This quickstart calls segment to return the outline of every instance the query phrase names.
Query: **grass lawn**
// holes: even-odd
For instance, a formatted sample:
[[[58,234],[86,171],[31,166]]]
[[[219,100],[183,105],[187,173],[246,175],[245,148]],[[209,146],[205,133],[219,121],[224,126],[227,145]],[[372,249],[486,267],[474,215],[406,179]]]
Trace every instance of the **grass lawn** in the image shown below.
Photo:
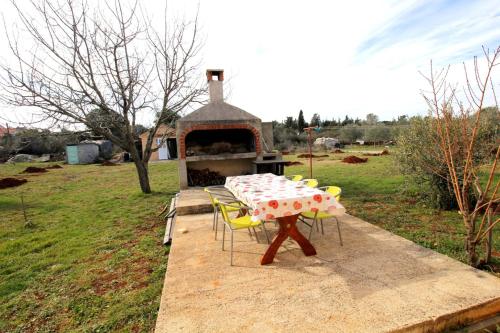
[[[16,188],[0,190],[0,332],[51,332],[55,331],[98,332],[118,331],[125,332],[148,332],[154,327],[167,260],[168,249],[162,245],[164,226],[156,216],[160,207],[178,190],[177,162],[151,164],[152,185],[155,192],[150,195],[144,195],[139,191],[137,178],[133,164],[110,167],[93,165],[87,166],[66,166],[62,169],[51,170],[47,173],[26,176],[28,183]],[[28,164],[0,165],[0,178],[19,174]],[[34,228],[25,228],[20,199],[20,194],[24,195],[28,216],[34,223]]]
[[[163,203],[169,200],[178,189],[177,162],[150,164],[150,170],[153,194],[145,195],[140,192],[134,167],[130,164],[108,167],[94,165],[84,166],[67,166],[41,174],[24,176],[29,182],[17,188],[0,190],[0,332],[48,332],[57,331],[96,332],[150,332],[154,326],[167,262],[168,248],[162,245],[164,225],[156,216]],[[343,187],[342,201],[350,213],[418,243],[465,262],[463,247],[464,228],[457,212],[438,212],[420,205],[400,194],[403,180],[393,162],[392,156],[369,157],[368,163],[355,165],[344,164],[338,160],[347,154],[332,154],[328,157],[314,160],[314,174],[322,185],[333,184]],[[0,165],[0,178],[19,174],[28,164]],[[286,158],[303,161],[304,166],[286,167],[287,174],[307,174],[307,159],[298,159],[293,155]],[[25,198],[28,217],[35,225],[31,228],[25,227],[20,200],[21,193]],[[500,236],[497,228],[495,236],[498,251]]]
[[[384,147],[366,147],[352,146],[345,149],[343,154],[329,154],[328,158],[313,158],[313,177],[318,179],[321,185],[339,185],[343,190],[341,201],[346,207],[348,213],[363,219],[423,246],[447,255],[463,262],[468,261],[464,249],[465,229],[461,217],[457,211],[439,211],[420,204],[413,198],[409,198],[402,194],[403,177],[400,173],[391,155],[368,157],[368,162],[360,164],[347,164],[340,161],[344,157],[351,155],[361,156],[360,151],[381,151]],[[286,160],[301,161],[305,165],[286,167],[286,174],[301,174],[309,178],[309,158],[298,158],[294,155],[287,155]],[[494,239],[495,251],[500,251],[500,228],[494,228]],[[494,260],[495,266],[500,265],[500,260]],[[318,151],[317,155],[323,154]]]

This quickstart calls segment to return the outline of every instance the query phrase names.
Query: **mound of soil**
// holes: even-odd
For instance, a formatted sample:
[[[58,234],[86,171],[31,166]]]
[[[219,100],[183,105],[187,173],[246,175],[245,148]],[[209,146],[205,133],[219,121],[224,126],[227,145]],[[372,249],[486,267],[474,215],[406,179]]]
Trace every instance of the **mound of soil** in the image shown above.
[[[121,165],[110,161],[105,161],[101,163],[101,166],[118,166]]]
[[[42,173],[49,172],[45,169],[47,168],[32,167],[28,167],[21,173]]]
[[[287,166],[302,165],[303,165],[303,163],[299,161],[288,161],[283,165]]]
[[[301,158],[310,158],[310,157],[314,158],[329,157],[329,155],[319,155],[311,154],[305,153],[307,154],[301,154],[296,157]]]
[[[27,180],[26,179],[8,178],[2,178],[4,179],[0,179],[0,189],[10,188],[11,187],[16,187],[21,185],[27,182]]]
[[[365,153],[362,155],[367,156],[377,156],[388,155],[390,154],[388,150],[386,149],[385,149],[380,153]]]
[[[345,152],[340,149],[336,149],[332,151],[332,153],[336,154],[340,154]]]
[[[55,164],[57,165],[52,165],[48,167],[44,168],[47,169],[60,169],[64,168],[60,165]]]
[[[369,158],[362,158],[355,156],[352,155],[352,156],[345,157],[342,161],[342,162],[347,163],[355,164],[360,163],[366,163],[368,159]]]

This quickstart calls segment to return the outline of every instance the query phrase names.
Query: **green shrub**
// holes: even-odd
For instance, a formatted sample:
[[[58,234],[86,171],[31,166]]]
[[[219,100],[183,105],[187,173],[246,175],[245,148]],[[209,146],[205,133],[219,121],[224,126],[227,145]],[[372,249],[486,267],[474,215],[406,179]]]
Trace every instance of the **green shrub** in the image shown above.
[[[410,120],[410,127],[401,131],[397,140],[399,148],[396,154],[396,158],[402,172],[406,177],[406,185],[405,189],[408,194],[435,208],[446,209],[456,209],[457,205],[448,169],[441,155],[441,151],[437,145],[437,137],[436,124],[433,118],[427,117],[415,117]],[[477,147],[474,159],[475,163],[487,163],[491,157],[491,151],[498,139],[498,121],[484,121],[481,127],[476,140]],[[455,161],[463,161],[466,148],[464,142],[454,142],[456,149],[452,152],[456,155]],[[452,131],[464,131],[459,119],[454,119]],[[475,193],[470,189],[470,203],[472,207],[475,203]],[[492,116],[499,115],[492,112]],[[463,135],[470,135],[470,133],[463,133]]]

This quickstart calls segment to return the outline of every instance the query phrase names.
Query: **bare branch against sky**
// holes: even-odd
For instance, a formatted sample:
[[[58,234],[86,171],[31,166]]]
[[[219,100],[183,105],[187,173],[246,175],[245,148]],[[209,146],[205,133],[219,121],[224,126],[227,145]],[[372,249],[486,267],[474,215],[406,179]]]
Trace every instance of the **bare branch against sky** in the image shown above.
[[[282,120],[303,110],[306,120],[317,112],[323,120],[349,117],[365,119],[367,113],[374,113],[382,120],[389,120],[403,114],[426,114],[427,108],[418,93],[426,84],[418,72],[426,69],[430,59],[440,59],[436,66],[461,67],[463,61],[473,66],[473,55],[481,56],[481,46],[492,48],[500,43],[500,11],[497,0],[470,1],[420,0],[399,1],[385,0],[337,2],[319,0],[313,4],[305,1],[271,1],[257,0],[249,2],[225,0],[216,1],[200,0],[168,0],[170,22],[176,17],[194,17],[199,6],[199,23],[206,41],[200,61],[202,68],[224,68],[227,76],[232,77],[232,93],[228,101],[266,120]],[[164,2],[139,0],[139,4],[150,13],[151,23],[157,30],[163,30]],[[8,28],[13,28],[17,22],[10,6],[3,6],[0,10],[5,16]],[[454,70],[449,82],[465,83],[462,71]],[[5,40],[0,39],[0,58],[10,60]],[[104,5],[104,0],[88,0],[89,6]],[[140,122],[150,126],[152,119],[139,116]],[[23,46],[34,50],[34,46],[24,41]],[[134,0],[124,0],[119,3],[130,5]],[[0,118],[7,110],[0,107]],[[494,104],[489,99],[485,105]],[[16,1],[20,5],[26,1]],[[27,9],[26,14],[33,14]]]
[[[154,134],[161,124],[168,123],[190,105],[203,102],[205,90],[200,83],[200,75],[195,57],[200,50],[197,16],[191,21],[181,20],[170,23],[165,21],[164,32],[151,26],[147,15],[139,7],[138,1],[124,5],[118,0],[104,6],[92,7],[85,1],[67,1],[30,0],[26,11],[26,2],[21,6],[18,1],[12,0],[11,4],[15,8],[24,31],[16,30],[8,34],[9,47],[16,63],[2,64],[1,87],[0,97],[4,103],[19,107],[32,107],[39,112],[39,118],[65,124],[82,124],[108,139],[131,154],[137,167],[141,188],[145,192],[150,192],[147,168]],[[138,116],[147,112],[154,121],[142,156],[135,144],[137,137],[135,128]]]

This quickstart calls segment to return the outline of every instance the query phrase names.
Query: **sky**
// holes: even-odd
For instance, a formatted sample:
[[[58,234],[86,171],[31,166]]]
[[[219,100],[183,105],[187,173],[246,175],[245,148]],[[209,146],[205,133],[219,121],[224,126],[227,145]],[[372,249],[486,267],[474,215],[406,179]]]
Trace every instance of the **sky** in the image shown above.
[[[494,48],[500,45],[500,6],[497,0],[439,0],[397,1],[389,0],[353,1],[273,1],[256,0],[249,1],[227,0],[172,0],[167,3],[169,16],[193,18],[199,5],[199,19],[204,40],[200,61],[200,77],[209,68],[222,68],[230,82],[231,93],[226,101],[268,121],[283,120],[287,116],[297,116],[302,109],[308,121],[315,112],[323,119],[364,118],[369,113],[376,113],[381,120],[390,120],[400,115],[426,114],[426,106],[419,92],[427,86],[419,71],[428,73],[431,58],[435,67],[452,65],[451,78],[459,83],[463,78],[462,62],[470,64],[475,55],[482,56],[482,46]],[[162,17],[164,1],[140,0],[155,19]],[[8,59],[6,46],[0,44],[0,58]],[[12,13],[3,5],[2,13],[10,17]]]

